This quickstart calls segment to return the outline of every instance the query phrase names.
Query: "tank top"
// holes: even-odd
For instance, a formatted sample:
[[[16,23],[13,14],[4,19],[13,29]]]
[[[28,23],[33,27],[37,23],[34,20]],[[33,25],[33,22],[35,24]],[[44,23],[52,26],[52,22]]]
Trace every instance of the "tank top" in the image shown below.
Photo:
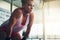
[[[25,25],[21,25],[22,19],[21,21],[22,17],[22,16],[18,19],[17,20],[17,21],[13,29],[13,32],[18,32],[22,30],[23,28],[27,27],[27,26],[29,22],[29,16],[28,14]]]
[[[27,26],[29,22],[29,16],[28,14],[25,25],[23,25],[21,24],[22,20],[22,16],[19,18],[18,18],[16,23],[13,28],[13,32],[18,32],[22,30],[23,28],[27,27]],[[8,20],[1,25],[2,27],[7,27],[7,26],[9,22],[9,20]],[[4,25],[5,25],[6,26],[4,26]]]

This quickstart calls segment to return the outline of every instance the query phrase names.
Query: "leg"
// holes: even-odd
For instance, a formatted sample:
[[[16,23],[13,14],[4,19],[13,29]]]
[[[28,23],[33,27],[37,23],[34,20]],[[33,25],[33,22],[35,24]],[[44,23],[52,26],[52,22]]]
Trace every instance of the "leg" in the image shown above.
[[[5,39],[7,35],[5,29],[6,28],[1,28],[1,25],[0,28],[0,40],[5,40]]]
[[[21,40],[21,37],[19,33],[15,33],[11,34],[14,36],[10,37],[13,39],[11,40]]]
[[[1,30],[0,31],[0,40],[5,40],[6,36],[6,32],[5,32]]]

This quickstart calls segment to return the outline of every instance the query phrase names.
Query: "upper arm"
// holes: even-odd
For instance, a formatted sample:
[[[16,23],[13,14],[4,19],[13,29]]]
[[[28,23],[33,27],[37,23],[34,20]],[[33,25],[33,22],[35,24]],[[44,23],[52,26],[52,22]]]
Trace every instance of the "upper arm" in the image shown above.
[[[17,10],[17,9],[13,11],[9,20],[9,26],[11,27],[15,25],[17,20],[17,17],[18,19],[21,15],[20,10]]]
[[[29,23],[27,29],[31,29],[34,19],[34,15],[33,12],[30,16]]]
[[[22,11],[19,9],[17,9],[13,11],[11,15],[12,16],[13,16],[17,19],[18,18],[22,15]]]

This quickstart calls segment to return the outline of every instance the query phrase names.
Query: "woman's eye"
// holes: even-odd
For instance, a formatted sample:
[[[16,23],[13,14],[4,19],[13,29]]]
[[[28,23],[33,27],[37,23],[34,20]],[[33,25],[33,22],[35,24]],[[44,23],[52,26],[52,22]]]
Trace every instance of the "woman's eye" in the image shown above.
[[[34,5],[30,4],[27,5],[30,6],[34,7]]]

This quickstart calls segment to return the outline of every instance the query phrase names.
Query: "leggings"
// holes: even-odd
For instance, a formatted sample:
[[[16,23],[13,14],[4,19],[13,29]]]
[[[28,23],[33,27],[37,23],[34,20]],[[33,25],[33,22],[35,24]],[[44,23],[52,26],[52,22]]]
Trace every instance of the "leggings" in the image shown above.
[[[7,30],[4,26],[4,28],[0,26],[0,40],[5,40],[5,39],[7,36],[7,31],[5,30]],[[11,37],[12,40],[21,40],[21,37],[19,33],[16,33],[12,32]]]

